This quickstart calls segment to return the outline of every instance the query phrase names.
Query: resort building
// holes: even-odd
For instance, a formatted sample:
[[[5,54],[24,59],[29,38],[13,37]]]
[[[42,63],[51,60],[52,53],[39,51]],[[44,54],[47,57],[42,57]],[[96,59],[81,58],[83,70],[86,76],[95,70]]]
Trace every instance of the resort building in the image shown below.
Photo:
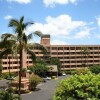
[[[43,51],[38,50],[38,49],[37,47],[34,51],[37,57],[43,58],[44,59],[48,62],[51,62],[49,61],[49,57],[51,57],[59,58],[59,59],[62,65],[61,68],[63,70],[69,70],[78,68],[87,67],[85,66],[99,65],[100,63],[100,45],[51,45],[50,42],[50,35],[45,35],[41,37],[41,39],[40,44],[44,45],[47,48],[48,52],[45,56],[42,52]],[[2,60],[3,72],[8,72],[9,64],[10,61],[10,65],[11,67],[10,68],[12,72],[14,71],[18,71],[19,69],[19,59],[14,58],[11,56],[7,56],[9,57],[4,57]],[[32,66],[32,62],[31,55],[29,55],[23,51],[23,67],[25,68],[29,68],[27,67]]]

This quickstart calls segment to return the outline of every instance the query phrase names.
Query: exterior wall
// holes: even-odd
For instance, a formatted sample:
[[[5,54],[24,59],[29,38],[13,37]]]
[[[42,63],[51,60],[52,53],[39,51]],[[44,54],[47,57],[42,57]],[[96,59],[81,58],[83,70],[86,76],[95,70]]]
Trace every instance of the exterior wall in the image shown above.
[[[67,70],[71,69],[82,68],[85,61],[86,61],[86,66],[99,65],[100,63],[100,45],[51,45],[50,48],[50,56],[53,57],[59,58],[62,64],[62,70]],[[84,54],[83,53],[83,49],[81,49],[85,47],[87,47],[89,49],[89,53],[88,54],[86,58]]]
[[[42,58],[43,58],[48,62],[50,62],[49,59],[50,56],[53,57],[59,58],[61,62],[62,66],[62,70],[68,70],[73,69],[80,68],[84,67],[82,65],[85,61],[86,60],[86,66],[99,65],[100,63],[100,45],[50,45],[50,37],[46,37],[42,37],[41,42],[41,44],[45,46],[48,50],[48,55],[45,56],[45,58],[41,51],[37,49],[33,50],[34,53],[35,51],[36,56]],[[27,67],[32,66],[32,62],[31,55],[26,54],[23,50],[23,67],[25,68],[29,68]],[[10,54],[10,64],[11,68],[10,68],[12,72],[14,71],[18,71],[19,69],[18,70],[19,66],[19,59],[13,58]],[[9,64],[9,57],[5,57],[2,59],[3,71],[4,72],[8,72]],[[88,54],[86,59],[85,56],[86,55],[83,55],[82,51],[83,49],[81,48],[86,47],[89,49],[89,56]],[[48,42],[47,42],[47,38],[48,38]],[[46,45],[46,41],[47,43]]]
[[[6,72],[10,71],[9,70],[9,61],[10,63],[10,70],[11,72],[15,72],[19,71],[19,55],[18,58],[15,58],[10,55],[8,56],[3,57],[2,62],[3,69],[3,73]]]
[[[50,45],[50,35],[43,35],[41,38],[40,44],[45,45]]]

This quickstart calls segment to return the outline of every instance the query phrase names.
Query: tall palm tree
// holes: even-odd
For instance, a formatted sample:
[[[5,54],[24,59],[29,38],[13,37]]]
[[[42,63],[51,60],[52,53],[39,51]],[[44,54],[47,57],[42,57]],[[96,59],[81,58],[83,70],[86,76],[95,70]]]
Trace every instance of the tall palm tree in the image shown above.
[[[36,58],[35,54],[31,49],[35,48],[33,47],[38,47],[44,51],[46,51],[46,49],[41,45],[37,43],[31,44],[33,43],[28,44],[28,40],[32,39],[32,36],[33,34],[40,37],[43,35],[41,32],[37,31],[32,33],[28,35],[26,35],[25,31],[27,27],[28,26],[35,23],[31,22],[24,22],[24,16],[22,16],[19,20],[13,19],[11,19],[9,23],[9,27],[12,27],[13,28],[17,38],[16,37],[16,41],[18,45],[18,49],[20,57],[19,56],[20,61],[19,74],[19,96],[20,96],[21,82],[21,74],[23,66],[23,60],[22,55],[23,57],[23,51],[27,51],[28,53],[32,55],[32,60],[35,60]]]
[[[0,53],[0,57],[2,60],[3,56],[8,56],[9,62],[9,66],[8,67],[9,71],[9,75],[11,78],[10,67],[10,56],[14,54],[13,50],[14,52],[13,47],[15,44],[15,40],[12,39],[13,35],[9,33],[6,33],[1,36],[0,46],[1,52]]]

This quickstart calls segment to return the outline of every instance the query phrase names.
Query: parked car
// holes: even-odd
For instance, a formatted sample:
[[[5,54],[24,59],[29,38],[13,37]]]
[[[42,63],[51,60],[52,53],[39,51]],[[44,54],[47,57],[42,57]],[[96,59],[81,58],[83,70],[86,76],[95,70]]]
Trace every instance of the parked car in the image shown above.
[[[62,73],[62,76],[66,76],[66,73]]]
[[[51,80],[51,77],[47,77],[44,79],[48,80]]]

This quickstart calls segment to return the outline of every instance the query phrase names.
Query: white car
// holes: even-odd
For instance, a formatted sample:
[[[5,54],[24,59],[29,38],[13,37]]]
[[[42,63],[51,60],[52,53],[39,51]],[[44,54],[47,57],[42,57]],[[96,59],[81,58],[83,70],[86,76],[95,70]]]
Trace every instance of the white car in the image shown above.
[[[64,76],[66,76],[66,74],[64,73],[61,74]]]
[[[51,77],[46,77],[46,80],[51,80]]]

